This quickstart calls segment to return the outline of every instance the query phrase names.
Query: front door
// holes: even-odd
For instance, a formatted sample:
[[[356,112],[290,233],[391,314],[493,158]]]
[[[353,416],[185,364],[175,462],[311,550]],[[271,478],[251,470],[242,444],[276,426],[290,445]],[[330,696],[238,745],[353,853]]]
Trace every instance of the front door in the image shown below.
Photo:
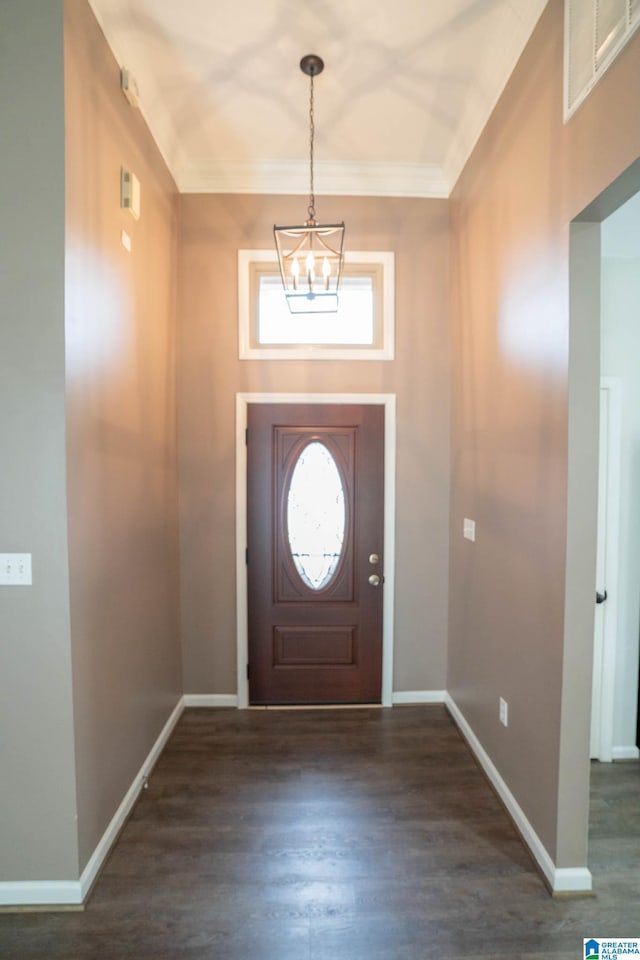
[[[250,704],[361,703],[381,702],[384,493],[384,407],[373,405],[329,405],[249,404],[247,441],[249,694]]]

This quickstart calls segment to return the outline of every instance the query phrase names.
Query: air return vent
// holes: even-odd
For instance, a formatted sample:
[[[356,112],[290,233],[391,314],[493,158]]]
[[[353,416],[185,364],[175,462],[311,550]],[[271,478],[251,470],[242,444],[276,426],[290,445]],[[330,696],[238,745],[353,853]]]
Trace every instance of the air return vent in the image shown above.
[[[565,123],[569,119],[613,61],[640,24],[640,0],[565,0],[565,33],[564,52],[565,74]]]

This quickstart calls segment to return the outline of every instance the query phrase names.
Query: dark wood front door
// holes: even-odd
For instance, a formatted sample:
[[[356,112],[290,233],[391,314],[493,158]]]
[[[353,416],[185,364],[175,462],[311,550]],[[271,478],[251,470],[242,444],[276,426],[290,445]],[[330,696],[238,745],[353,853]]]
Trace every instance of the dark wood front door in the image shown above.
[[[248,410],[248,566],[249,698],[251,704],[358,703],[381,702],[382,649],[384,489],[384,407],[373,405],[251,405]]]

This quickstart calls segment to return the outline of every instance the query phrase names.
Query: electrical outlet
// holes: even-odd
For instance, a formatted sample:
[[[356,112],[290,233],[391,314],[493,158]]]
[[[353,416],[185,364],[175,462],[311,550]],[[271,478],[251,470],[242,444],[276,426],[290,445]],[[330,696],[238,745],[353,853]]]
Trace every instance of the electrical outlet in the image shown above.
[[[506,727],[508,726],[508,702],[501,697],[499,699],[499,718],[501,723]]]
[[[32,585],[32,569],[31,564],[32,556],[30,553],[24,554],[13,554],[5,553],[0,555],[0,585],[15,586],[28,585]]]

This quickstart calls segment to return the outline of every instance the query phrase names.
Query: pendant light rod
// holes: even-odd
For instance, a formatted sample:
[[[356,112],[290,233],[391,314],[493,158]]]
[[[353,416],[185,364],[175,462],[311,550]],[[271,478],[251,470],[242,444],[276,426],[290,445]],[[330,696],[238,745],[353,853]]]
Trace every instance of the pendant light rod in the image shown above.
[[[314,176],[314,148],[315,134],[314,111],[314,77],[320,74],[324,68],[324,62],[318,55],[310,54],[302,58],[300,62],[300,68],[302,72],[310,78],[309,123],[310,121],[310,191],[308,211],[309,224],[314,223],[316,214],[315,209]]]
[[[282,282],[287,303],[292,313],[335,313],[338,308],[338,294],[343,263],[344,223],[321,224],[316,221],[314,170],[315,126],[314,107],[314,80],[324,69],[324,61],[314,53],[302,57],[299,65],[301,70],[310,79],[309,114],[309,149],[310,187],[306,221],[296,226],[274,226],[274,237]]]

